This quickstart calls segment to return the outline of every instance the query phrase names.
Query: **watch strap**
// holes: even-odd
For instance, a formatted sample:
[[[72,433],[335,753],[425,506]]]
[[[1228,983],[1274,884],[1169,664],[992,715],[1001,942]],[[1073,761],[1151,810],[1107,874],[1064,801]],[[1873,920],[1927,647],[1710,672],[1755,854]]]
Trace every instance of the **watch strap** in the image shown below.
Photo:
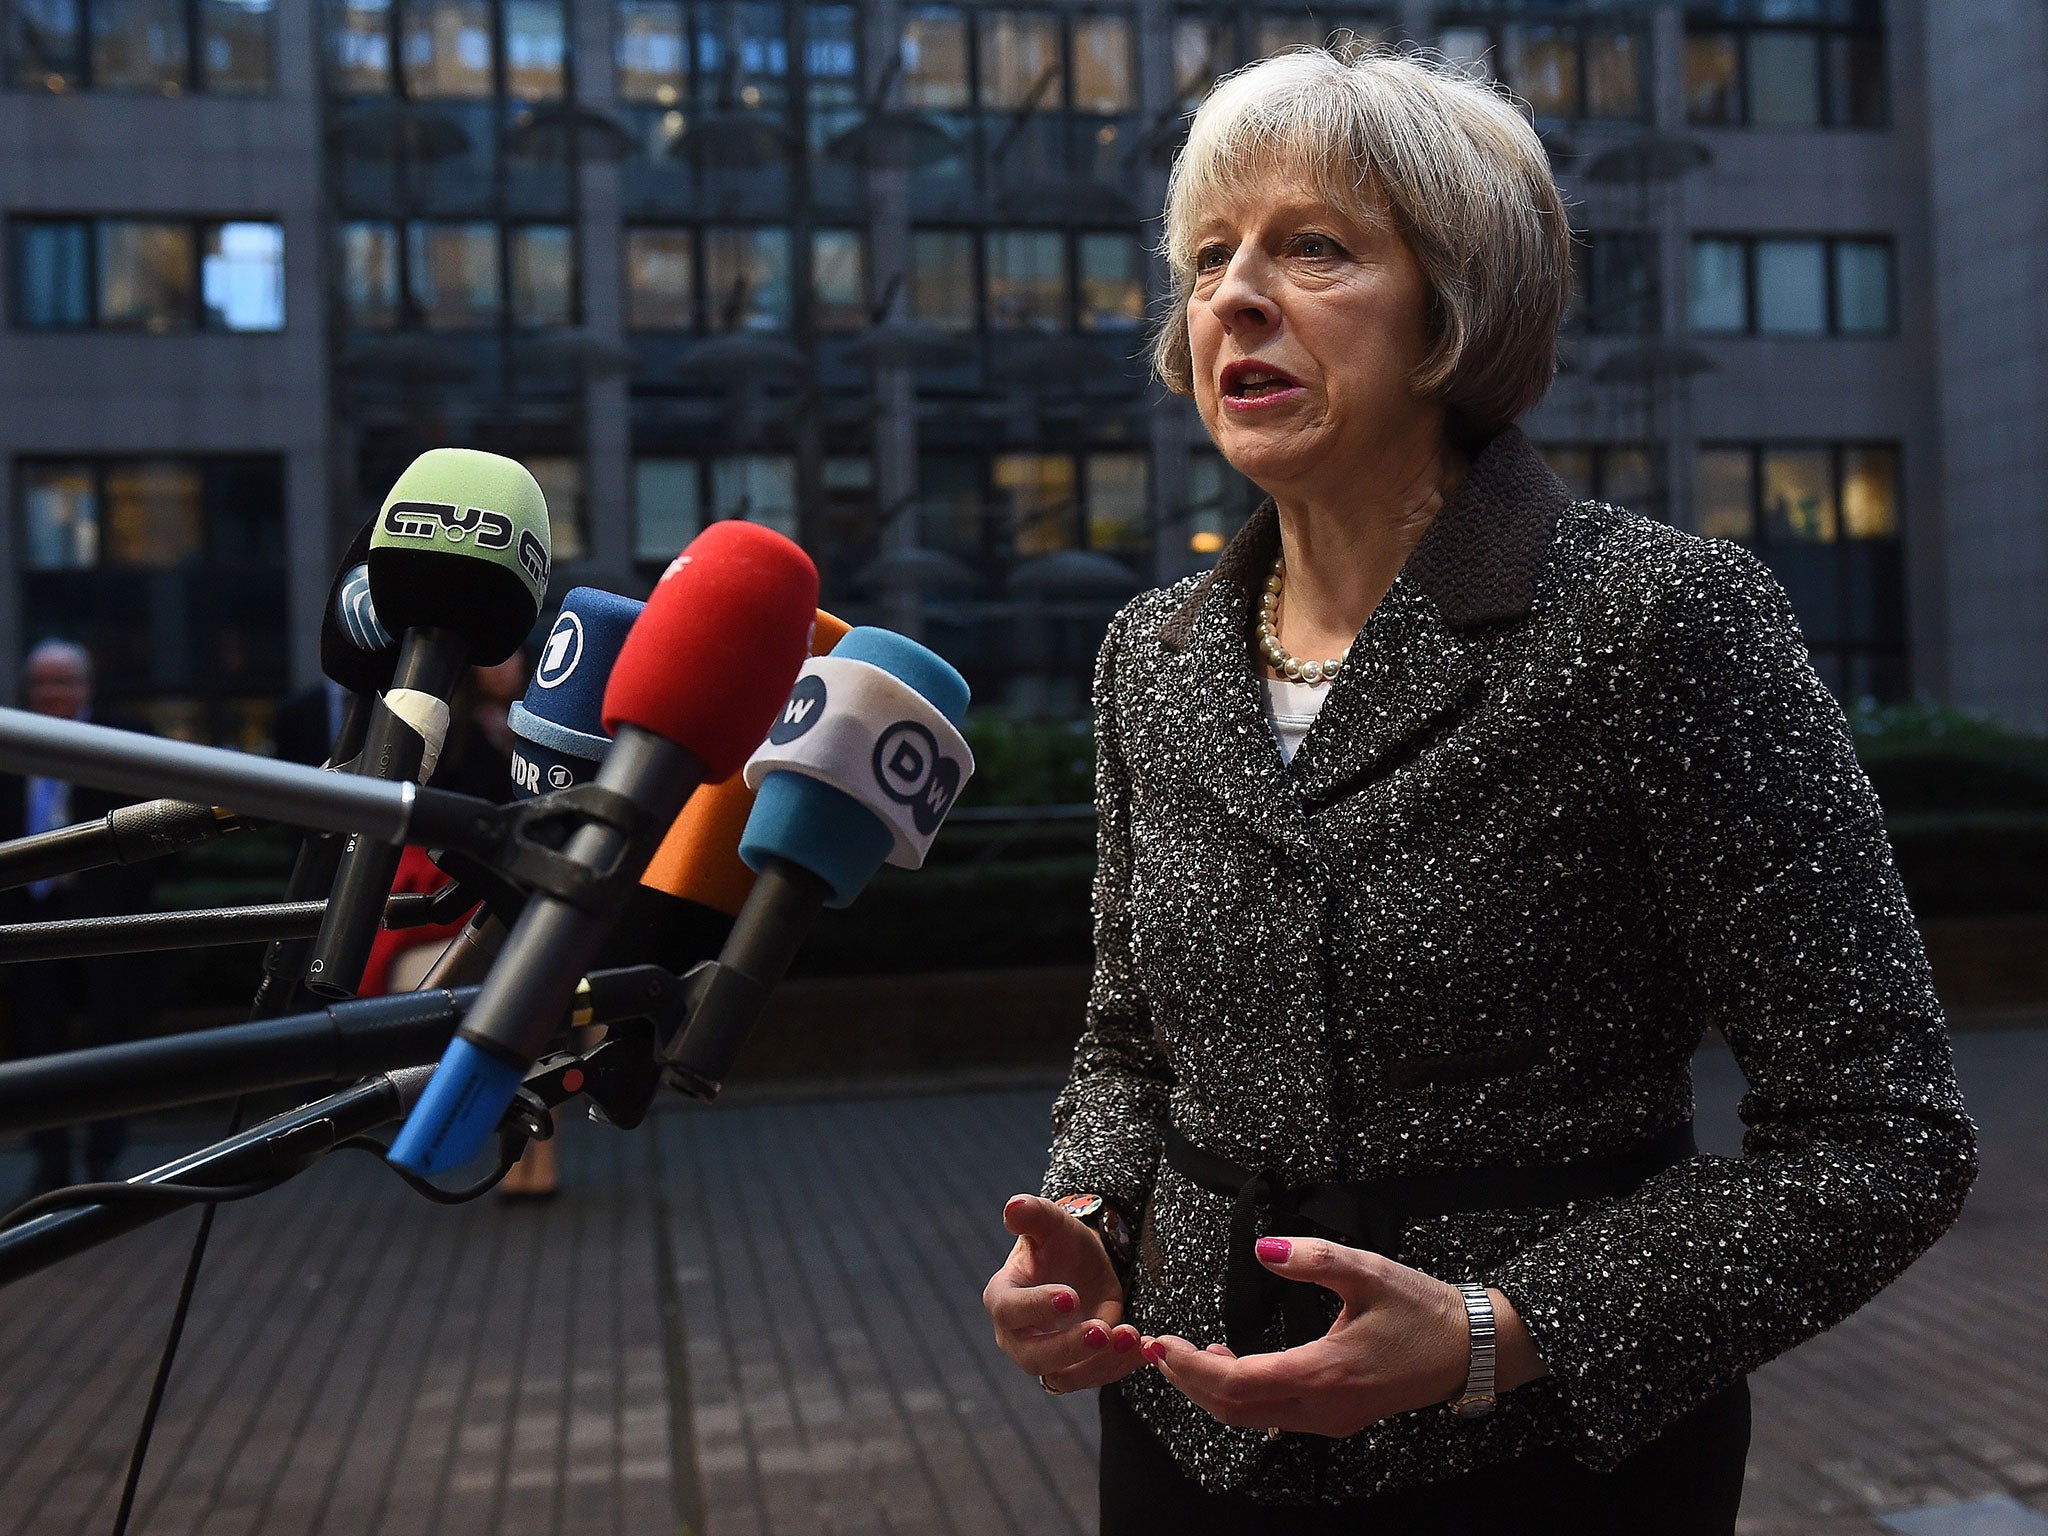
[[[1493,1304],[1484,1286],[1465,1281],[1457,1286],[1466,1310],[1470,1345],[1470,1356],[1466,1381],[1449,1405],[1456,1416],[1467,1419],[1480,1417],[1492,1411],[1497,1402],[1495,1382],[1497,1329]]]

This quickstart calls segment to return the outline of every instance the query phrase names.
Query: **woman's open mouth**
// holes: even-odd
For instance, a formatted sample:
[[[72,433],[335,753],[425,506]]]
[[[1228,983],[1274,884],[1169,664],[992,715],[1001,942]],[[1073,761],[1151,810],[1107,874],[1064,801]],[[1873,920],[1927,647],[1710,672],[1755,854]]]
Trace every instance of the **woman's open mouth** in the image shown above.
[[[1247,411],[1267,407],[1302,393],[1302,386],[1288,374],[1268,366],[1247,361],[1238,361],[1225,366],[1221,376],[1221,396],[1224,407],[1234,411]]]

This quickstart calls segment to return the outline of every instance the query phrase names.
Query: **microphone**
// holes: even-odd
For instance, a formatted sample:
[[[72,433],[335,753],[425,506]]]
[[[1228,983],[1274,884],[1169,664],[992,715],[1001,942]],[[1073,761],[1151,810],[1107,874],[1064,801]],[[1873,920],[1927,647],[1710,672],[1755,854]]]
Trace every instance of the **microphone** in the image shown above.
[[[587,906],[538,893],[527,902],[473,1009],[392,1148],[391,1161],[425,1177],[473,1157],[499,1121],[521,1079],[556,1028],[577,982],[654,850],[697,783],[730,777],[766,733],[807,652],[818,591],[816,567],[795,543],[758,525],[731,519],[705,529],[670,565],[630,633],[606,686],[600,723],[615,739],[592,786],[607,793],[619,814],[577,829],[562,850],[568,859],[603,876]]]
[[[891,631],[862,626],[849,632],[829,656],[808,662],[766,740],[746,766],[745,779],[759,787],[738,854],[758,876],[716,964],[703,971],[687,1022],[666,1053],[670,1081],[695,1097],[715,1098],[743,1043],[821,908],[849,905],[884,863],[919,869],[932,839],[975,767],[960,728],[971,695],[959,672],[929,648]]]
[[[605,966],[653,963],[679,975],[718,953],[755,883],[755,873],[740,859],[739,846],[757,797],[741,774],[704,786],[689,798],[628,899],[623,913],[600,949],[598,963]],[[827,655],[849,631],[847,623],[820,609],[814,620],[811,655]]]
[[[511,761],[514,794],[526,799],[593,779],[612,745],[602,721],[605,688],[632,626],[646,604],[598,588],[576,587],[564,596],[558,616],[549,632],[524,698],[510,707],[509,725],[518,742]]]
[[[510,707],[509,725],[517,741],[511,761],[512,790],[517,798],[529,799],[593,779],[612,743],[602,724],[602,703],[607,680],[643,603],[598,588],[576,587],[565,595],[523,699]],[[492,913],[487,904],[452,938],[420,985],[424,987],[454,986],[480,981],[503,943],[509,914]]]
[[[466,665],[500,663],[515,651],[537,618],[549,570],[548,518],[544,498],[532,475],[515,460],[475,450],[440,448],[426,451],[398,478],[378,517],[366,558],[369,593],[381,631],[402,633],[390,686],[372,708],[356,773],[389,782],[430,779],[449,725],[448,699]],[[397,850],[358,834],[344,845],[323,926],[306,961],[306,986],[324,997],[351,997],[360,983],[399,861]]]

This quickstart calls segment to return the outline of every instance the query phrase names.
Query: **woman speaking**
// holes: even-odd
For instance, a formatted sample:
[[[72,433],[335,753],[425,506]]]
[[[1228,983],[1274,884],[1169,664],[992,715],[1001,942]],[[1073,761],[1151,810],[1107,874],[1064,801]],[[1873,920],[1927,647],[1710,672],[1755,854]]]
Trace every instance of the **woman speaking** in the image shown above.
[[[1780,588],[1750,554],[1599,502],[1575,502],[1513,422],[1547,389],[1572,272],[1566,216],[1535,133],[1492,89],[1416,59],[1297,51],[1222,82],[1197,113],[1168,190],[1164,244],[1176,288],[1154,358],[1233,464],[1269,495],[1208,574],[1134,600],[1110,626],[1094,681],[1099,839],[1094,986],[1041,1190],[1005,1207],[1016,1248],[984,1292],[1000,1347],[1050,1392],[1102,1390],[1102,1533],[1731,1532],[1750,1432],[1745,1374],[1864,1304],[1947,1229],[1975,1176],[1975,1148],[1925,957],[1840,708],[1816,676]],[[1689,1062],[1708,1025],[1724,1034],[1748,1079],[1743,1157],[1695,1151]]]

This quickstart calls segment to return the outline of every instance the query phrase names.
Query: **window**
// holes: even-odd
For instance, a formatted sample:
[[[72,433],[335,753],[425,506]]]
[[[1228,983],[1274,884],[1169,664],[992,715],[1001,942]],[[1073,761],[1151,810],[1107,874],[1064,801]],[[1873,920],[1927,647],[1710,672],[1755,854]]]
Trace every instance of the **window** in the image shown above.
[[[1131,110],[1136,96],[1133,49],[1129,20],[1119,15],[1085,15],[1074,18],[1071,25],[1073,60],[1072,104],[1075,111],[1106,115],[1122,114]]]
[[[1666,500],[1656,452],[1650,446],[1638,444],[1546,444],[1539,450],[1576,500],[1599,500],[1655,515],[1662,514]]]
[[[99,507],[97,478],[91,466],[56,465],[25,467],[21,475],[21,496],[25,534],[24,568],[31,570],[55,570],[90,567],[96,564],[99,544]]]
[[[1091,549],[1115,553],[1141,550],[1149,545],[1149,460],[1142,452],[1092,453],[1084,457],[1088,544]]]
[[[738,518],[758,523],[796,540],[799,526],[795,460],[787,456],[745,455],[713,459],[711,517],[720,520]]]
[[[172,96],[182,94],[190,75],[190,41],[182,0],[96,0],[88,7],[89,77],[96,88],[150,92]]]
[[[1640,232],[1602,232],[1584,236],[1575,249],[1578,285],[1574,313],[1568,318],[1579,328],[1596,335],[1645,335],[1659,332],[1659,289],[1656,238]]]
[[[694,235],[687,229],[634,228],[626,230],[626,322],[629,330],[688,330],[696,328]]]
[[[852,4],[807,4],[803,11],[805,30],[802,57],[809,143],[820,150],[859,119],[862,96],[859,47],[860,13]]]
[[[284,571],[283,460],[274,454],[212,457],[122,457],[18,460],[14,472],[14,510],[20,531],[19,610],[25,637],[62,636],[85,642],[94,654],[101,692],[113,701],[157,700],[183,694],[204,736],[222,740],[204,725],[213,703],[274,697],[286,687],[287,632]]]
[[[811,285],[815,326],[822,331],[848,331],[861,329],[867,321],[867,310],[862,236],[857,230],[814,230],[811,245]]]
[[[1063,237],[1055,231],[988,231],[986,245],[989,327],[1004,330],[1043,330],[1066,328],[1066,280]]]
[[[166,334],[202,328],[232,331],[277,331],[284,322],[283,233],[280,224],[253,221],[209,222],[110,219],[16,220],[11,227],[14,323],[21,329],[110,329]]]
[[[1691,329],[1702,334],[1753,334],[1778,336],[1889,335],[1896,325],[1892,242],[1885,239],[1858,238],[1706,236],[1694,239],[1689,305]]]
[[[1841,0],[1826,7],[1754,0],[1742,5],[1723,2],[1688,24],[1684,65],[1688,119],[1697,124],[1787,129],[1884,126],[1888,116],[1882,3],[1878,0]],[[1731,11],[1737,19],[1732,24],[1721,18]]]
[[[1184,14],[1175,20],[1173,36],[1173,62],[1175,101],[1184,112],[1198,107],[1216,80],[1236,62],[1235,27],[1230,17],[1204,13],[1195,15]]]
[[[1255,500],[1254,487],[1211,447],[1191,448],[1187,462],[1187,553],[1197,557],[1212,557],[1220,553],[1238,529]]]
[[[345,224],[342,229],[343,308],[347,322],[354,329],[383,330],[396,328],[402,320],[399,277],[400,247],[396,225],[359,221]]]
[[[980,13],[978,57],[981,106],[998,111],[1055,110],[1062,106],[1059,22],[1057,15],[1045,12],[991,10]]]
[[[329,44],[334,91],[344,95],[375,95],[389,93],[393,87],[393,57],[390,27],[393,0],[330,0]]]
[[[1701,448],[1696,465],[1696,524],[1701,534],[1735,539],[1751,545],[1784,585],[1822,676],[1840,692],[1892,697],[1904,692],[1906,636],[1897,448],[1889,444],[1713,444]]]
[[[993,459],[992,480],[998,501],[1005,511],[1011,547],[1016,555],[1025,557],[1075,548],[1076,479],[1074,458],[1061,454],[1002,454]]]
[[[970,104],[967,27],[963,13],[949,7],[923,7],[907,8],[903,21],[901,74],[904,105],[910,109],[962,111]]]
[[[272,23],[273,0],[203,0],[199,12],[202,25],[201,55],[203,88],[215,94],[260,94],[270,90],[273,78]]]
[[[240,222],[209,226],[202,232],[201,293],[209,328],[250,332],[275,331],[283,329],[284,305],[283,233],[280,225],[257,222]]]
[[[1143,323],[1145,304],[1143,254],[1137,240],[1129,235],[1105,233],[1082,233],[1078,238],[1079,305],[1078,322],[1083,331],[1133,331]]]
[[[913,235],[911,305],[913,317],[921,322],[956,330],[972,330],[976,323],[973,236],[964,230],[916,230]]]
[[[513,325],[524,329],[572,325],[575,314],[573,232],[566,226],[532,225],[512,228],[508,234]]]
[[[711,329],[716,330],[786,330],[790,326],[789,230],[781,228],[713,228],[705,230],[705,274]]]
[[[503,27],[506,92],[512,99],[531,102],[556,99],[564,94],[567,45],[563,0],[503,0]]]
[[[400,53],[407,94],[415,98],[476,99],[492,97],[494,88],[492,70],[492,18],[489,0],[407,0],[402,11]]]
[[[1499,24],[1475,21],[1443,27],[1438,46],[1449,57],[1480,73],[1499,76],[1538,119],[1638,120],[1646,114],[1643,72],[1646,40],[1636,29],[1613,24],[1535,23]]]
[[[522,462],[539,486],[549,515],[551,556],[555,562],[582,559],[588,551],[584,531],[584,477],[582,460],[576,457],[561,455],[523,458]]]
[[[414,221],[406,226],[406,272],[410,298],[424,327],[436,330],[492,329],[498,324],[501,289],[497,225],[486,222],[442,222]]]
[[[653,103],[665,107],[677,105],[687,85],[688,59],[683,5],[677,0],[617,0],[616,38],[617,92],[625,101]]]
[[[636,459],[634,467],[634,559],[644,562],[667,563],[702,529],[703,521],[698,465],[694,459],[650,456]]]

